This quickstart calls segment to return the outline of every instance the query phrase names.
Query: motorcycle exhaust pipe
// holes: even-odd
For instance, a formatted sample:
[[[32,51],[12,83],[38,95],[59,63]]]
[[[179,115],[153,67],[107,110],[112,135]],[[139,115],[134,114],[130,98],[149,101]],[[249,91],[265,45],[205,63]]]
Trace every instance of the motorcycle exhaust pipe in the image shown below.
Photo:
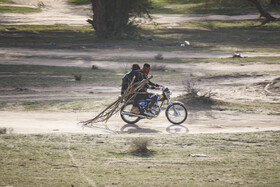
[[[135,117],[145,118],[146,116],[141,115],[137,114],[132,114],[134,113],[122,111],[121,114],[123,115],[127,115]]]

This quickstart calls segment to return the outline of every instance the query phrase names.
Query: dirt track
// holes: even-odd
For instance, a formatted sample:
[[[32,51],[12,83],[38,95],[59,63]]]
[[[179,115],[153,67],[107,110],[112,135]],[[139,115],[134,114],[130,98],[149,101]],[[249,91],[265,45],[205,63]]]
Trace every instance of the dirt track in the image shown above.
[[[137,126],[125,124],[118,115],[114,116],[108,123],[106,128],[104,124],[97,124],[92,127],[81,127],[78,122],[92,118],[97,113],[85,112],[13,112],[1,111],[0,116],[0,127],[14,128],[14,133],[88,133],[92,134],[123,133],[203,133],[236,132],[241,132],[271,130],[280,130],[280,118],[278,113],[272,115],[270,111],[259,111],[252,113],[247,113],[235,111],[216,111],[202,110],[190,110],[188,120],[180,126],[173,126],[168,122],[163,114],[156,119],[139,121]],[[264,90],[253,86],[258,83],[272,80],[277,77],[276,75],[280,70],[279,64],[267,64],[253,63],[248,65],[230,64],[210,63],[206,65],[199,63],[195,63],[181,64],[175,64],[176,68],[183,69],[189,74],[203,74],[206,72],[226,72],[230,74],[240,73],[244,76],[222,77],[207,77],[202,81],[201,86],[214,91],[218,93],[217,97],[225,100],[238,101],[244,102],[249,101],[259,100],[271,103],[279,103],[279,94],[267,94]],[[39,55],[45,55],[55,57],[61,57],[70,55],[75,56],[87,56],[89,52],[97,57],[108,57],[108,54],[113,57],[130,57],[137,54],[135,57],[140,57],[153,58],[156,52],[136,52],[128,49],[106,50],[78,51],[70,50],[41,50],[13,49],[9,49],[0,49],[0,54],[3,58],[0,64],[19,64],[73,66],[88,67],[92,65],[97,65],[103,68],[116,68],[120,65],[114,62],[106,63],[92,62],[77,60],[70,61],[66,60],[53,60],[41,59]],[[43,0],[45,6],[41,13],[27,14],[1,14],[2,19],[8,23],[17,24],[63,24],[82,25],[86,24],[88,9],[78,10],[73,11],[74,7],[68,4],[63,0]],[[217,16],[211,15],[202,17],[200,16],[192,16],[172,15],[167,18],[162,15],[154,15],[156,21],[163,24],[171,23],[176,24],[174,20],[178,22],[190,20],[239,19],[255,19],[258,15],[243,16],[239,17]],[[196,58],[229,57],[233,54],[224,54],[212,52],[194,53],[182,53],[174,51],[163,54],[165,58],[172,58],[176,57],[185,58]],[[243,56],[275,56],[279,57],[279,54],[273,53],[248,53]],[[39,1],[33,0],[26,5],[33,6],[37,6]],[[118,87],[112,86],[111,93],[116,94]],[[171,85],[174,90],[181,89],[179,85]],[[4,100],[11,96],[2,96],[0,99]],[[24,57],[32,55],[31,59]],[[272,72],[272,74],[265,74],[265,72]],[[23,3],[27,1],[16,0]]]
[[[186,133],[221,133],[244,132],[250,132],[270,130],[280,130],[279,123],[279,116],[272,116],[261,114],[243,114],[235,112],[223,111],[190,111],[187,121],[181,125],[173,125],[167,121],[163,113],[158,118],[151,120],[141,120],[135,125],[125,124],[121,119],[119,115],[116,115],[109,120],[107,124],[103,123],[99,123],[89,127],[83,127],[79,122],[92,118],[97,113],[83,112],[79,112],[75,113],[71,112],[1,112],[0,116],[1,120],[1,127],[12,128],[14,133],[34,134],[39,133],[75,133],[98,134],[132,133],[159,133],[163,134]]]

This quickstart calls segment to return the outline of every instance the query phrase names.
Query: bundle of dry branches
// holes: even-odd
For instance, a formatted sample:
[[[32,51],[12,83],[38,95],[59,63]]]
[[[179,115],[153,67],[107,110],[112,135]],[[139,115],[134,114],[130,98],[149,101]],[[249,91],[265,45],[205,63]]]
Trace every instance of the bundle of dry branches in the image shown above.
[[[129,86],[123,95],[111,104],[94,118],[89,120],[80,122],[81,123],[84,125],[90,125],[94,123],[101,122],[107,122],[110,118],[112,116],[118,112],[121,108],[121,106],[126,105],[136,97],[136,96],[144,87],[149,81],[151,78],[152,80],[152,75],[151,77],[143,80],[136,86],[136,83],[134,82],[135,78],[134,76]]]

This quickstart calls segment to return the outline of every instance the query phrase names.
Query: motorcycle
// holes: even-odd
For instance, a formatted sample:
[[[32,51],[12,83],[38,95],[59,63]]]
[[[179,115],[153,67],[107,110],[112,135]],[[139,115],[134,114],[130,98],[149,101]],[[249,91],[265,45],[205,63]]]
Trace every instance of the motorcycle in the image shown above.
[[[137,114],[131,113],[131,109],[134,103],[130,102],[126,105],[122,106],[121,111],[120,109],[120,114],[123,121],[129,124],[134,124],[138,122],[139,120],[144,119],[152,119],[158,117],[161,112],[162,111],[164,102],[167,101],[168,105],[165,110],[165,114],[169,122],[174,123],[172,124],[178,125],[182,123],[187,119],[188,113],[188,112],[185,106],[182,102],[176,101],[172,102],[171,99],[172,92],[169,88],[165,87],[162,87],[162,94],[156,94],[157,98],[157,102],[152,107],[150,112],[147,112],[147,109],[151,100],[152,99],[140,100],[138,106],[137,106],[140,113],[141,114]]]

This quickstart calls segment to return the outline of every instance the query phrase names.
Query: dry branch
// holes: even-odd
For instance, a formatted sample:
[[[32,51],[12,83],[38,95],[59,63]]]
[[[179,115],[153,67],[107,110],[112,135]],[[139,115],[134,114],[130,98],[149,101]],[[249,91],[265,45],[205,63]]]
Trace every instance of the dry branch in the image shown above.
[[[84,125],[90,125],[94,123],[101,122],[107,122],[110,118],[112,116],[118,112],[121,108],[121,106],[126,105],[135,98],[136,95],[140,93],[140,92],[149,81],[151,78],[152,80],[152,75],[150,78],[142,80],[138,85],[138,86],[135,87],[136,83],[134,82],[135,78],[134,76],[129,86],[123,95],[111,104],[95,117],[92,119],[85,121],[79,122],[82,123]]]

